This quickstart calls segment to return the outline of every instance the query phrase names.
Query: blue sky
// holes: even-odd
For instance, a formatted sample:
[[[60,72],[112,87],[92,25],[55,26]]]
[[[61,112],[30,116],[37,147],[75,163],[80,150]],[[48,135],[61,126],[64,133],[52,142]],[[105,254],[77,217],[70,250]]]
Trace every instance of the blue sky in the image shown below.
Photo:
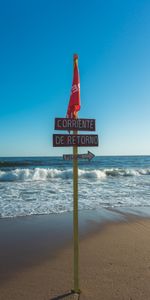
[[[90,1],[86,0],[74,1],[70,0],[14,1],[0,1],[0,39],[1,43],[0,52],[0,156],[29,156],[60,155],[64,153],[70,153],[71,149],[65,148],[60,149],[52,147],[52,135],[54,131],[54,117],[65,117],[71,89],[73,65],[73,53],[78,53],[81,85],[81,108],[79,118],[96,118],[97,130],[100,140],[100,147],[88,149],[80,148],[80,153],[90,150],[97,155],[143,155],[150,154],[150,0],[103,1],[97,0]]]

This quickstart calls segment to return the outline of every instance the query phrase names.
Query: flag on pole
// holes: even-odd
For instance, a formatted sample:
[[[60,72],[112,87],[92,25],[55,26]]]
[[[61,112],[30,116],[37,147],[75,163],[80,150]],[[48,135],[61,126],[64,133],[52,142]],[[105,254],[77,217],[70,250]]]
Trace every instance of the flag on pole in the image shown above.
[[[74,54],[74,70],[72,86],[70,100],[68,106],[67,113],[66,117],[69,118],[75,118],[77,117],[77,113],[80,109],[80,82],[78,66],[78,55],[76,54]]]

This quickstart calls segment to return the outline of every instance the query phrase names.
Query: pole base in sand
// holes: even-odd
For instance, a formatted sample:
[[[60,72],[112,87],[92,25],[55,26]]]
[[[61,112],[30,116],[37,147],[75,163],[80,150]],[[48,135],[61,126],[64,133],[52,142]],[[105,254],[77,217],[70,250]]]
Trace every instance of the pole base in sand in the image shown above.
[[[70,291],[74,294],[79,294],[77,295],[81,294],[81,290],[79,289],[75,290],[73,289]]]

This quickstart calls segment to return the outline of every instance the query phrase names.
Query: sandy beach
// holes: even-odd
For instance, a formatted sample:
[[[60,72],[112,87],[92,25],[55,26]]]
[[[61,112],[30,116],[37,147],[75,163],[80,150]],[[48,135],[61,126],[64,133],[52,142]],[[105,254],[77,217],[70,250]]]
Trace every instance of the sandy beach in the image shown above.
[[[47,226],[47,232],[45,225],[42,226],[44,220],[43,216],[38,222],[37,228],[37,218],[32,218],[14,221],[3,220],[1,228],[1,237],[0,261],[1,265],[0,288],[0,299],[4,300],[34,299],[38,300],[67,299],[74,299],[74,295],[70,295],[70,291],[73,286],[72,264],[73,258],[71,230],[66,234],[62,231],[52,227]],[[132,300],[136,299],[149,299],[150,295],[150,287],[149,283],[150,273],[150,220],[137,217],[131,218],[118,222],[96,223],[91,231],[82,232],[80,239],[80,284],[81,292],[80,299],[103,299],[107,300],[124,299]],[[63,228],[60,220],[59,227],[57,223],[57,228]],[[5,224],[5,239],[2,229]],[[42,229],[45,234],[42,234]]]

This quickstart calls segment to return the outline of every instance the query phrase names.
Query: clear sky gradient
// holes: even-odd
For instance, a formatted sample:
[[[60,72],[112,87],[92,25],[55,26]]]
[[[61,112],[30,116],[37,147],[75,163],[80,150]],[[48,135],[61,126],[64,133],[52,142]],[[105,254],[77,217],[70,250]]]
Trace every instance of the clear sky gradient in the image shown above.
[[[65,117],[71,89],[73,66],[73,53],[78,53],[81,85],[81,109],[78,117],[85,118],[95,118],[97,123],[96,130],[100,139],[100,146],[90,149],[80,148],[80,153],[89,150],[98,155],[150,155],[150,0],[111,0],[107,1],[101,0],[80,0],[76,1],[68,0],[49,0],[45,1],[21,0],[7,1],[0,1],[0,132],[0,156],[32,156],[59,155],[72,151],[67,148],[52,148],[52,135],[54,131],[54,117]]]

